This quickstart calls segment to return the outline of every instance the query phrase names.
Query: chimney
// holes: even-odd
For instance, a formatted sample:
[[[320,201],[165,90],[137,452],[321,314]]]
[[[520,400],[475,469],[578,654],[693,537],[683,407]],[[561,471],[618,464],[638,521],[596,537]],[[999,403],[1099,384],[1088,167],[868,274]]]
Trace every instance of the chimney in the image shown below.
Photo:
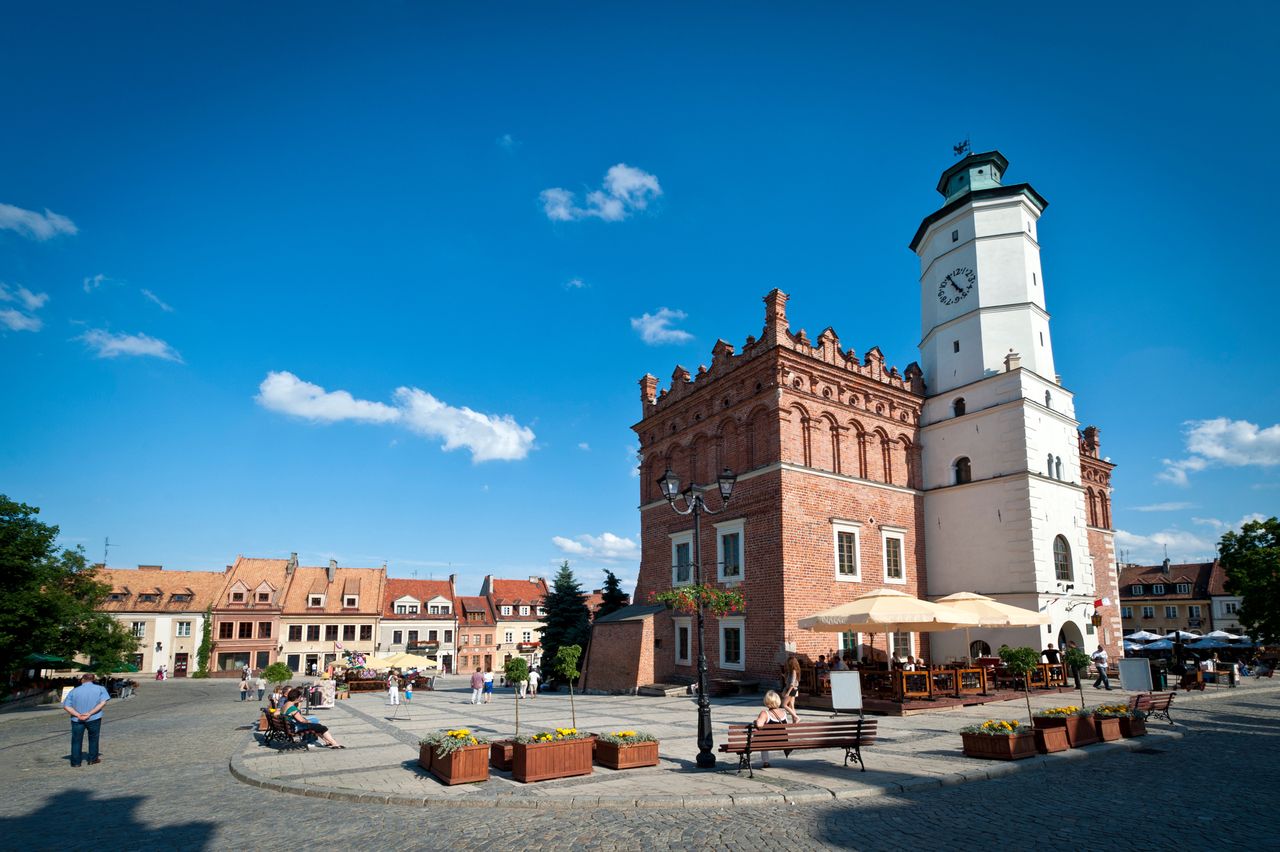
[[[529,579],[530,582],[536,585],[540,583],[541,578],[537,576],[530,576]]]
[[[655,404],[657,397],[658,379],[651,374],[647,373],[639,380],[641,389],[642,411],[651,405]]]
[[[290,557],[286,565],[286,575],[291,575],[298,566],[297,552],[291,552]]]
[[[765,327],[762,338],[767,345],[781,345],[789,341],[787,334],[789,326],[785,311],[787,302],[789,297],[779,289],[775,288],[766,295],[763,300],[766,304]]]
[[[1163,561],[1161,571],[1164,576],[1168,576],[1170,573],[1170,559],[1166,556]]]
[[[1006,371],[1010,372],[1021,368],[1021,359],[1019,354],[1010,349],[1009,354],[1005,357],[1004,362]]]
[[[336,578],[337,561],[330,558],[327,571],[327,578],[329,583],[333,583]]]

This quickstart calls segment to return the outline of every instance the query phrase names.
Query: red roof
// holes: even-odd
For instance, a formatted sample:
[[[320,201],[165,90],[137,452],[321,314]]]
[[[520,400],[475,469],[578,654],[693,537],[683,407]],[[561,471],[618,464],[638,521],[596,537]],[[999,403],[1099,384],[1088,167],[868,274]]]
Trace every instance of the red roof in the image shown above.
[[[471,625],[496,626],[496,619],[490,605],[488,598],[481,596],[464,596],[455,598],[455,613],[460,625]],[[478,621],[470,621],[467,613],[482,613],[482,619]]]
[[[1122,599],[1133,597],[1131,590],[1132,585],[1144,585],[1143,598],[1153,597],[1150,587],[1158,583],[1165,587],[1164,594],[1154,597],[1193,599],[1208,597],[1210,575],[1217,562],[1211,563],[1195,563],[1169,564],[1167,574],[1163,565],[1142,566],[1134,565],[1127,565],[1120,567],[1119,590]],[[1190,594],[1179,594],[1176,590],[1177,584],[1188,584],[1192,586]]]
[[[453,585],[447,580],[390,579],[385,580],[382,610],[382,617],[394,619],[420,619],[425,617],[425,602],[437,597],[443,597],[456,607]],[[417,614],[398,614],[394,612],[394,602],[405,597],[413,597],[424,610]]]
[[[1215,560],[1212,566],[1208,583],[1209,593],[1212,596],[1224,596],[1230,594],[1225,587],[1227,577],[1226,572],[1221,563]]]
[[[509,580],[486,577],[485,589],[497,605],[541,605],[549,591],[546,580],[541,578],[525,580]]]

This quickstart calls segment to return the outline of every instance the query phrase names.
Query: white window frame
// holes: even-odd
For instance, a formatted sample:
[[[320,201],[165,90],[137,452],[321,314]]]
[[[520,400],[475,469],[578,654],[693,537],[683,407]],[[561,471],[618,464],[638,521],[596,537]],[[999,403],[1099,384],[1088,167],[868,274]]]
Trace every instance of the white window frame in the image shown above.
[[[1133,615],[1132,616],[1133,611],[1131,606],[1122,606],[1121,611],[1122,619],[1132,619]]]
[[[528,606],[520,606],[519,611],[520,616],[525,617],[529,616],[530,610]]]
[[[899,631],[899,632],[887,634],[887,643],[891,660],[899,658],[905,659],[908,656],[914,656],[914,643],[913,634],[908,631]],[[901,650],[898,645],[897,639],[900,634],[906,637],[906,653],[900,653]]]
[[[1238,603],[1231,601],[1222,601],[1222,610],[1224,615],[1236,615],[1238,612]]]
[[[324,607],[325,604],[324,595],[308,595],[308,607],[314,608],[317,607]]]
[[[538,617],[546,617],[546,612],[545,607],[539,605],[536,609],[536,613]]]
[[[501,611],[501,616],[508,617],[512,615],[512,607],[509,605],[504,605],[500,607]]]
[[[131,623],[130,630],[134,638],[141,639],[145,638],[146,628],[146,621],[140,622],[136,621]]]
[[[524,630],[522,633],[522,637],[521,641],[527,643],[532,641],[532,632],[528,630]]]
[[[1166,619],[1178,619],[1178,607],[1175,605],[1166,605],[1164,614]]]
[[[1130,588],[1131,594],[1135,596],[1142,596],[1144,593],[1144,586],[1141,584],[1132,584]]]
[[[1176,594],[1191,594],[1191,588],[1190,584],[1180,583],[1176,585]]]
[[[1162,584],[1154,584],[1152,587],[1152,595],[1163,595],[1165,592],[1165,586]]]
[[[833,567],[835,580],[841,582],[861,582],[861,523],[832,519]],[[850,575],[842,574],[840,570],[840,553],[839,540],[841,534],[852,534],[854,538],[854,573]]]
[[[359,602],[358,596],[344,596],[343,605],[346,608],[358,608]],[[416,609],[412,611],[416,612]]]
[[[181,637],[191,637],[192,622],[188,621],[178,621],[176,629],[176,636]]]
[[[693,533],[691,529],[678,533],[673,533],[669,535],[671,542],[671,583],[673,587],[692,585],[694,573],[693,568]],[[689,548],[689,578],[680,582],[677,577],[677,551],[680,544],[687,544]]]
[[[882,567],[883,583],[888,584],[905,585],[907,581],[907,565],[905,541],[906,529],[897,527],[881,527],[882,539]],[[891,539],[898,540],[900,549],[902,578],[893,578],[889,576],[888,561],[888,547],[887,542]]]
[[[1143,619],[1149,619],[1154,618],[1154,605],[1144,605],[1141,609]]]
[[[1188,605],[1188,618],[1201,619],[1202,617],[1202,610],[1200,605]]]
[[[514,642],[514,631],[507,630],[504,634],[504,642],[509,643]]]
[[[673,618],[673,655],[675,664],[685,666],[692,665],[692,646],[693,642],[691,618]],[[686,648],[687,654],[684,658],[680,657],[680,629],[686,630]]]
[[[733,520],[715,524],[716,536],[716,576],[718,581],[727,585],[735,585],[744,581],[746,568],[745,561],[745,519],[740,518]],[[725,563],[723,541],[725,535],[737,535],[737,555],[738,573],[733,576],[726,576],[724,572]]]
[[[720,668],[728,670],[745,671],[746,644],[745,617],[728,617],[719,619],[719,648]],[[741,660],[736,663],[731,663],[725,660],[725,631],[735,629],[740,632],[740,641],[739,645]]]

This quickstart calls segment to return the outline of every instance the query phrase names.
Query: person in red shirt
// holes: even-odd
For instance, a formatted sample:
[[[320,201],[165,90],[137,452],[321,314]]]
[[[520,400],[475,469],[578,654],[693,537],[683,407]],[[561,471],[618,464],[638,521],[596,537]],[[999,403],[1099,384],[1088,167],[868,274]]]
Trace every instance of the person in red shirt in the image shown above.
[[[471,704],[477,704],[481,703],[481,698],[484,685],[484,677],[480,667],[477,667],[471,678],[470,683],[472,690]]]

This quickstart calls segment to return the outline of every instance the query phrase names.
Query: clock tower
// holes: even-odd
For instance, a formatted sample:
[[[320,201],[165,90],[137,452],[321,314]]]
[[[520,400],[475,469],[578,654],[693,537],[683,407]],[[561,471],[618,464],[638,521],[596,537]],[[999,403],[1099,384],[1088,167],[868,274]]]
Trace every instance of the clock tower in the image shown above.
[[[1089,618],[1095,588],[1072,393],[1060,385],[1055,369],[1038,240],[1038,221],[1048,203],[1029,183],[1005,184],[1008,161],[999,151],[968,155],[943,172],[937,187],[945,202],[923,220],[909,246],[919,256],[922,315],[921,359],[926,395],[920,426],[925,531],[931,596],[970,590],[1047,615],[1049,625],[971,635],[991,646],[1025,644],[1038,649],[1071,638],[1083,647],[1095,640]],[[934,656],[966,656],[962,637],[934,633]]]

